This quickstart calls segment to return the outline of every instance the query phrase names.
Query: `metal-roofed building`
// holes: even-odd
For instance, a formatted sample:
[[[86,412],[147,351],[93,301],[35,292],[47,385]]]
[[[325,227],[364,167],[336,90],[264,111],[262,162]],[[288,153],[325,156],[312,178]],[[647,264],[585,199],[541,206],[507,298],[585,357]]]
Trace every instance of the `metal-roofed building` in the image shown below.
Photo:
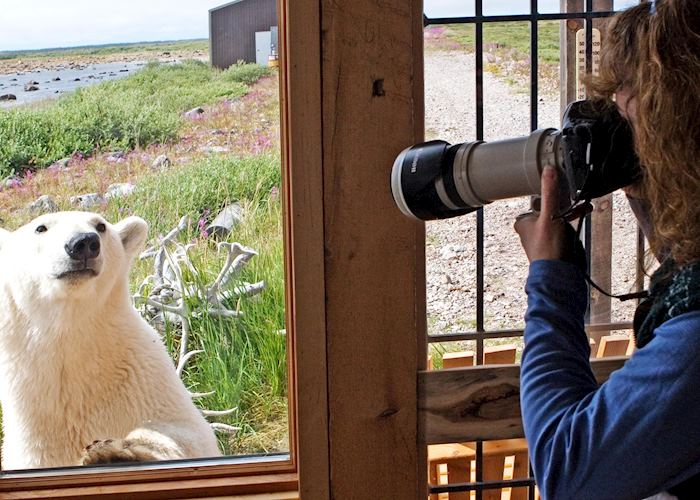
[[[277,50],[277,0],[236,0],[229,3],[210,9],[209,14],[210,59],[212,66],[219,68],[226,68],[239,61],[254,62],[261,64],[266,64],[268,55],[272,49]]]

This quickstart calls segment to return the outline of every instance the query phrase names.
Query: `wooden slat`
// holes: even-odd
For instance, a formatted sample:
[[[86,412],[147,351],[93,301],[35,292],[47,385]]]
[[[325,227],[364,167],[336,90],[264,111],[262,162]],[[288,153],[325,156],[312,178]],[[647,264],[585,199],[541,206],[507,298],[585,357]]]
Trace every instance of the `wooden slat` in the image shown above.
[[[396,155],[404,148],[422,139],[422,4],[416,0],[356,0],[352,1],[322,0],[323,167],[324,184],[326,308],[331,479],[331,498],[417,499],[425,496],[427,466],[423,456],[425,447],[418,445],[416,367],[425,367],[425,317],[424,224],[407,219],[396,207],[390,192],[390,171]]]
[[[471,368],[420,372],[418,377],[419,403],[419,421],[427,443],[432,444],[515,438],[524,437],[520,412],[519,393],[519,381],[520,367],[516,365],[504,365],[500,366],[480,366]],[[611,357],[592,361],[593,370],[597,380],[601,383],[608,379],[611,373],[622,366],[627,357]]]
[[[609,335],[601,337],[599,346],[597,350],[596,357],[601,358],[615,356],[626,356],[631,342],[630,337],[621,335]]]

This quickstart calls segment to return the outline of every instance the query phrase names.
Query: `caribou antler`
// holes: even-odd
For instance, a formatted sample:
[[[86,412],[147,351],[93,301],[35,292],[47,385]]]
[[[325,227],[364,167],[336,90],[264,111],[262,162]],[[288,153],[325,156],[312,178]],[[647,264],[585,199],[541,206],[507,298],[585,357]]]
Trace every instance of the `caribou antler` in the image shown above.
[[[183,245],[176,241],[177,236],[187,228],[189,221],[188,216],[183,216],[176,227],[160,240],[157,245],[149,248],[140,255],[141,259],[154,257],[154,274],[146,277],[132,297],[136,305],[143,304],[146,308],[145,314],[151,313],[154,321],[160,317],[180,326],[181,330],[180,346],[177,362],[176,372],[181,379],[187,362],[204,350],[188,350],[188,341],[190,330],[190,318],[203,314],[233,318],[238,317],[242,312],[227,308],[224,304],[224,300],[236,297],[251,296],[261,292],[266,284],[262,281],[252,284],[246,283],[233,287],[229,286],[234,279],[257,252],[238,243],[218,243],[217,252],[225,251],[227,255],[224,263],[214,282],[207,286],[201,287],[197,278],[201,275],[190,259],[189,252],[193,245]],[[205,416],[220,416],[235,413],[237,407],[225,410],[201,410]],[[232,433],[241,429],[223,423],[211,423],[212,428],[218,431]],[[209,392],[190,392],[191,398],[199,398],[212,395],[215,391]],[[183,266],[195,279],[189,284],[183,276]],[[193,309],[189,306],[193,303],[198,304]],[[185,300],[197,297],[197,301]]]

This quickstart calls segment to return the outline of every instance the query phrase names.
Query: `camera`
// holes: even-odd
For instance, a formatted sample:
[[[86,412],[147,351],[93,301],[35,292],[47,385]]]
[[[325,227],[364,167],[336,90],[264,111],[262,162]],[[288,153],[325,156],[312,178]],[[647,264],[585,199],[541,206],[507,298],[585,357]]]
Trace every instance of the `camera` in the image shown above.
[[[605,195],[636,181],[641,177],[641,169],[635,151],[631,127],[612,104],[584,100],[571,103],[563,114],[561,130],[550,128],[536,130],[527,136],[491,142],[479,141],[452,145],[444,141],[436,140],[411,146],[400,153],[394,163],[391,175],[392,194],[399,209],[407,216],[421,220],[443,219],[466,214],[494,201],[521,196],[540,194],[540,175],[546,164],[555,167],[559,172],[562,212],[566,212],[581,202]]]

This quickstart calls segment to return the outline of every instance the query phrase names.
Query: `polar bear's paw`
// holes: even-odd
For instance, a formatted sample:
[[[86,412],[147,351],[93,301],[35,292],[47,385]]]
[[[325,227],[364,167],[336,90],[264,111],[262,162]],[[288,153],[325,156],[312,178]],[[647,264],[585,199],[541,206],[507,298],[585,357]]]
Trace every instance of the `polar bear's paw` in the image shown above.
[[[137,443],[126,439],[109,439],[107,440],[97,440],[85,448],[81,461],[82,465],[90,465],[114,463],[152,461],[161,458],[145,445],[141,443]]]

